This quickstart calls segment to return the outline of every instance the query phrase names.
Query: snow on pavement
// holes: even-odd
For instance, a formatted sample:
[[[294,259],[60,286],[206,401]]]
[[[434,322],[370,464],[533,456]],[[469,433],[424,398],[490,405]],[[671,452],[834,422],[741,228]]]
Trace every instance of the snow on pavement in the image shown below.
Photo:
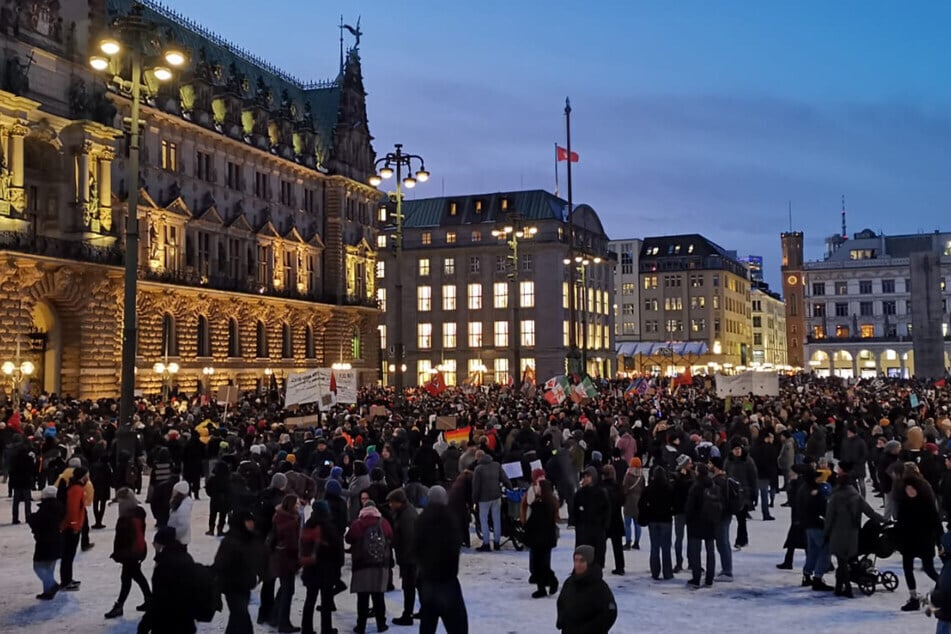
[[[804,553],[797,551],[795,571],[776,570],[788,523],[788,509],[778,507],[782,494],[777,499],[776,522],[749,521],[750,546],[733,555],[735,581],[693,591],[686,589],[687,572],[670,581],[652,581],[648,569],[649,540],[645,529],[640,551],[625,551],[627,574],[623,578],[605,574],[619,605],[619,619],[612,631],[699,632],[745,629],[751,632],[820,631],[825,634],[934,632],[936,622],[922,612],[902,613],[899,609],[908,597],[903,578],[896,593],[879,588],[871,598],[842,599],[799,586]],[[39,632],[46,634],[134,634],[140,615],[133,610],[142,598],[134,584],[122,618],[108,621],[102,617],[112,606],[118,593],[120,566],[109,559],[117,510],[113,504],[106,511],[107,529],[91,531],[95,549],[76,555],[75,577],[83,582],[78,592],[61,592],[50,602],[34,599],[42,588],[32,569],[33,540],[28,525],[11,526],[11,499],[0,497],[0,633]],[[555,631],[555,598],[531,599],[535,587],[528,584],[528,554],[507,547],[500,553],[463,552],[460,573],[472,633],[515,634]],[[205,497],[193,507],[191,553],[198,562],[211,563],[220,539],[203,535],[207,527],[208,503]],[[559,547],[553,552],[553,567],[561,580],[570,573],[574,533],[563,529]],[[339,594],[333,624],[342,632],[350,632],[355,622],[355,595]],[[388,620],[399,615],[402,604],[400,588],[386,595]],[[211,624],[198,624],[200,633],[223,633],[227,615],[219,614]],[[305,592],[298,579],[291,619],[298,626]],[[900,558],[895,556],[879,564],[880,569],[892,570],[901,578]],[[931,591],[932,583],[919,569],[918,582],[920,591]],[[150,544],[149,557],[142,568],[151,579],[153,549]],[[416,628],[391,626],[390,632],[414,632]],[[252,594],[252,617],[256,616],[257,593]],[[150,518],[147,538],[151,541],[155,527]],[[607,568],[613,568],[613,558],[608,545]],[[274,629],[256,625],[254,631],[269,632]],[[831,585],[834,576],[830,573],[825,578]],[[349,583],[349,568],[343,579]]]

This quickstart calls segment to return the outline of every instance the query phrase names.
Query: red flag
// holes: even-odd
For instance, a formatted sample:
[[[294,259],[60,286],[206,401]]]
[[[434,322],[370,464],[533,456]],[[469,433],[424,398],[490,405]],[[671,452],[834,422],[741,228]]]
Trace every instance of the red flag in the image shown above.
[[[936,388],[944,388],[946,385],[946,379],[942,378],[943,379],[936,380],[934,384]]]
[[[673,379],[673,384],[676,386],[691,386],[693,382],[692,375],[689,366],[684,373],[679,375]]]
[[[447,389],[442,373],[440,371],[434,375],[432,379],[424,384],[424,389],[432,396],[437,396]]]
[[[330,392],[336,395],[337,393],[337,385],[335,375],[333,369],[330,376],[329,388]]]
[[[560,162],[569,160],[569,153],[567,149],[560,146],[556,146],[556,160]],[[570,154],[570,162],[579,162],[579,156],[577,152],[572,151]]]

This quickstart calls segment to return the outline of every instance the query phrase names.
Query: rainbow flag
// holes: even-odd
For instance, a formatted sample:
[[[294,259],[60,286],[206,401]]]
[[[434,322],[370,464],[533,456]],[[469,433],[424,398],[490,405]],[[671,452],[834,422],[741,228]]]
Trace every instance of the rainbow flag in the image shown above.
[[[455,442],[460,444],[464,444],[468,442],[471,431],[471,425],[451,431],[444,432],[444,438],[447,443]]]

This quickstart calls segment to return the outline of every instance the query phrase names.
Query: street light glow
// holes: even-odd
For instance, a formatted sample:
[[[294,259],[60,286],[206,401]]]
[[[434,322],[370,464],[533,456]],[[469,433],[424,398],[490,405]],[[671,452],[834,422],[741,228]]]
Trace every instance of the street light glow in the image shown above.
[[[99,45],[100,50],[105,54],[111,56],[116,54],[121,50],[121,46],[118,40],[111,36],[107,36],[100,40]]]
[[[164,82],[170,80],[172,77],[172,73],[170,69],[166,67],[162,66],[158,66],[153,69],[153,73],[157,79]]]
[[[387,165],[379,170],[379,176],[383,179],[387,179],[391,178],[394,174],[394,170]]]
[[[102,71],[109,67],[109,61],[106,57],[99,55],[92,55],[89,61],[92,68],[97,71]]]

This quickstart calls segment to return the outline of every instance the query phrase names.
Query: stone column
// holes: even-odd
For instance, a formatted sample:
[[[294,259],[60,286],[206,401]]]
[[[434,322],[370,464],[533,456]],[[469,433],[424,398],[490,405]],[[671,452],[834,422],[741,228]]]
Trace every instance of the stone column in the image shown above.
[[[111,194],[111,164],[115,156],[114,150],[105,147],[100,153],[98,163],[99,202],[100,222],[103,231],[111,231],[112,223]]]
[[[8,194],[11,207],[18,212],[23,212],[25,208],[24,171],[24,139],[29,130],[27,126],[21,123],[16,123],[11,127],[10,134],[9,166],[11,179],[10,189]]]

